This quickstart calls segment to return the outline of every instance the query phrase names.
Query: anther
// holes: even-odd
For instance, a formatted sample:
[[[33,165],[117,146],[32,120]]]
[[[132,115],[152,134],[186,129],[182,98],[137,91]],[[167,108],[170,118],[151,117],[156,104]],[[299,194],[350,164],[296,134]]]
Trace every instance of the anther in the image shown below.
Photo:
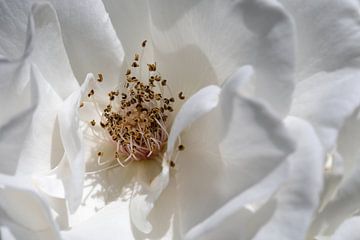
[[[164,86],[166,85],[167,79],[166,81],[165,79],[161,81],[161,85]]]
[[[84,105],[84,103],[82,101],[79,106],[81,109]]]
[[[90,124],[93,126],[95,126],[96,122],[97,121],[93,120],[89,122],[91,123]]]
[[[133,62],[131,66],[134,67],[139,67],[139,64],[137,62]]]
[[[184,97],[183,92],[180,92],[178,95],[179,99],[184,100],[185,99],[185,95]]]
[[[88,97],[92,97],[90,96],[94,95],[94,93],[95,93],[93,89],[91,89],[88,94]]]
[[[145,47],[146,46],[147,40],[144,40],[142,43],[142,47]]]
[[[184,144],[183,146],[182,144],[178,146],[178,150],[181,151],[183,151],[185,149]]]
[[[102,82],[103,80],[103,76],[100,72],[98,75],[98,79],[97,80],[98,82]]]
[[[156,62],[153,64],[147,64],[148,66],[149,71],[151,72],[156,71]]]
[[[170,161],[170,165],[173,169],[175,166],[175,162],[174,161]]]

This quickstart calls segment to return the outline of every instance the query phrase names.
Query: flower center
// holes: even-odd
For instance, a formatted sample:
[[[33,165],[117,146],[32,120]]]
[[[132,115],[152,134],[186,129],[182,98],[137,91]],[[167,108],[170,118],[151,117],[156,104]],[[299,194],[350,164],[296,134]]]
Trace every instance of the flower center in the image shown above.
[[[113,157],[121,166],[125,166],[134,160],[144,160],[158,156],[163,150],[167,142],[169,125],[169,117],[173,111],[173,106],[176,100],[172,95],[172,91],[167,84],[167,80],[162,78],[161,74],[157,70],[156,62],[147,64],[147,71],[143,74],[141,60],[142,56],[135,54],[131,67],[125,72],[125,82],[112,91],[108,93],[109,103],[102,111],[100,125],[110,137],[112,142],[117,147]],[[94,90],[90,90],[87,97],[91,98],[94,94]],[[100,73],[97,82],[102,82],[104,77]],[[98,159],[99,166],[103,152],[98,153],[99,161]],[[182,100],[185,98],[181,92],[177,96]],[[146,45],[146,39],[142,44],[143,50]],[[92,120],[90,125],[95,126],[96,122]],[[144,82],[142,75],[147,75]]]

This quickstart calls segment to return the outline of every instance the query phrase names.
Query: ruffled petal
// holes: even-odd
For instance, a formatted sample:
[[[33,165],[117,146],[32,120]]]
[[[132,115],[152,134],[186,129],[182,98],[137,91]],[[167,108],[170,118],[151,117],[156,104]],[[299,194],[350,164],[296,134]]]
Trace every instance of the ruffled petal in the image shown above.
[[[3,56],[10,61],[19,61],[19,63],[26,64],[25,59],[36,65],[44,77],[59,95],[61,98],[65,98],[78,87],[78,83],[74,77],[63,44],[61,31],[55,11],[49,3],[37,3],[18,1],[14,1],[0,3],[3,5],[1,9],[2,13],[1,26],[7,26],[2,29],[0,40],[0,45],[4,50]],[[18,50],[23,50],[21,55]]]
[[[297,85],[294,94],[293,104],[291,110],[291,114],[307,120],[314,126],[326,151],[331,152],[335,148],[338,134],[346,119],[351,116],[360,103],[360,85],[358,80],[360,76],[360,72],[354,68],[346,68],[332,72],[321,72],[314,75],[309,78],[304,80]]]
[[[39,88],[34,70],[25,69],[16,64],[9,63],[7,64],[0,64],[0,70],[5,70],[3,73],[6,75],[6,70],[8,70],[15,65],[15,70],[20,67],[21,76],[16,78],[12,73],[9,77],[14,76],[14,81],[6,83],[7,78],[0,87],[0,104],[5,114],[0,119],[0,172],[5,174],[12,175],[16,173],[18,160],[25,141],[24,137],[28,134],[31,123],[31,120],[39,101]],[[25,84],[24,88],[20,89],[18,84]],[[9,110],[13,107],[12,111]]]
[[[65,156],[62,162],[60,162],[60,171],[62,175],[62,180],[64,185],[65,193],[69,206],[70,212],[74,212],[80,203],[82,198],[83,184],[85,169],[85,161],[83,145],[83,135],[80,127],[79,108],[81,97],[84,95],[90,81],[94,81],[93,75],[89,74],[87,78],[80,88],[68,97],[65,101],[58,114],[60,133],[61,138],[65,152]]]
[[[36,191],[31,184],[31,179],[20,177],[12,177],[0,174],[0,196],[2,200],[0,203],[0,224],[6,225],[17,239],[29,239],[33,240],[40,239],[61,239],[57,226],[53,220],[53,217],[47,204],[36,192]]]
[[[195,94],[188,100],[186,101],[178,113],[172,126],[169,137],[166,152],[163,160],[161,172],[153,179],[150,177],[144,177],[145,173],[148,172],[148,168],[139,173],[138,177],[134,184],[134,190],[130,206],[130,212],[133,223],[138,229],[145,233],[151,232],[152,228],[151,224],[146,220],[155,203],[169,183],[169,175],[170,167],[169,162],[172,156],[177,139],[183,130],[205,114],[207,113],[217,106],[220,90],[220,88],[216,86],[209,86],[202,89]],[[148,183],[150,178],[150,185]]]
[[[286,158],[294,149],[292,142],[282,122],[278,119],[261,104],[251,99],[242,96],[241,91],[242,84],[248,81],[252,74],[251,67],[244,67],[237,72],[236,77],[232,78],[223,86],[218,107],[191,126],[182,136],[182,140],[185,150],[179,153],[179,157],[176,164],[181,217],[182,232],[187,234],[188,238],[193,239],[213,229],[237,210],[248,204],[267,200],[271,195],[287,177]]]
[[[116,83],[120,74],[120,69],[124,56],[124,52],[121,44],[114,30],[110,19],[101,0],[81,1],[70,1],[72,0],[61,1],[51,0],[58,14],[62,30],[65,46],[75,75],[78,81],[82,81],[89,72],[98,73],[102,73],[110,88]]]
[[[184,2],[158,0],[149,2],[151,17],[151,31],[154,44],[154,55],[159,64],[164,66],[166,76],[177,84],[193,86],[193,92],[204,86],[217,82],[222,83],[240,66],[248,64],[253,65],[257,74],[254,84],[256,97],[262,99],[283,116],[287,113],[290,105],[293,88],[294,54],[294,34],[293,23],[282,6],[276,1],[261,0],[253,1],[202,1],[196,2],[188,1]]]
[[[52,165],[59,160],[62,150],[54,136],[57,111],[62,102],[62,98],[67,97],[78,85],[72,73],[62,42],[61,34],[56,15],[53,9],[49,4],[45,3],[39,4],[37,3],[33,5],[29,16],[26,39],[21,39],[26,43],[23,55],[16,59],[11,55],[6,58],[1,59],[0,64],[1,71],[4,77],[1,84],[1,89],[4,106],[2,110],[8,113],[2,117],[1,122],[9,121],[12,116],[29,107],[29,102],[31,85],[37,85],[38,91],[38,101],[36,105],[36,110],[26,118],[23,115],[21,119],[16,122],[23,121],[27,125],[27,129],[21,132],[17,139],[9,139],[2,141],[5,146],[9,145],[11,141],[19,141],[17,145],[13,142],[12,147],[22,146],[21,150],[15,151],[10,158],[5,158],[9,164],[3,168],[9,174],[29,174],[49,170]],[[27,15],[26,6],[15,10],[17,3],[15,1],[5,7],[5,14],[12,16],[12,11],[16,11],[21,16],[20,12]],[[32,84],[28,84],[31,78],[34,80]],[[3,151],[5,153],[12,150],[8,149]],[[19,123],[19,128],[24,125]],[[6,18],[10,22],[11,17]],[[20,30],[16,28],[12,30]]]
[[[358,1],[354,0],[346,0],[342,1],[332,0],[324,0],[312,1],[305,4],[300,0],[280,0],[288,11],[294,18],[297,31],[297,50],[296,54],[297,60],[297,79],[300,81],[307,78],[321,71],[333,72],[345,67],[354,66],[358,66],[358,59],[360,55],[360,36],[359,31],[360,29],[358,12],[360,7]]]
[[[359,208],[358,201],[360,197],[360,182],[359,178],[360,170],[360,165],[358,162],[356,166],[352,172],[343,179],[339,186],[335,195],[316,217],[314,221],[310,232],[310,236],[315,236],[319,234],[328,236],[332,234],[339,225],[346,219],[354,214]]]
[[[306,238],[307,231],[319,202],[320,195],[323,185],[323,163],[324,159],[322,146],[316,134],[311,125],[300,119],[292,117],[288,117],[285,121],[288,128],[297,144],[297,150],[289,157],[290,169],[290,178],[286,185],[277,193],[275,197],[277,201],[275,212],[267,224],[261,228],[253,240],[267,239],[272,240],[284,240],[288,239],[297,240],[301,240]]]

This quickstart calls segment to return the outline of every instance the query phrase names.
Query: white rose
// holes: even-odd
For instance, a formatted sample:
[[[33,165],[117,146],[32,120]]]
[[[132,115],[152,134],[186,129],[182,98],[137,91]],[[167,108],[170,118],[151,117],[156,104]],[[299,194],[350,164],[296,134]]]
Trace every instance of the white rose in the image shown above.
[[[288,117],[290,106],[292,114],[309,120],[317,128],[316,122],[296,110],[301,94],[301,81],[295,89],[295,104],[291,105],[294,83],[294,49],[296,28],[290,16],[277,1],[257,1],[229,2],[218,1],[189,3],[160,1],[146,2],[104,2],[111,18],[100,1],[83,2],[53,1],[56,13],[49,4],[35,4],[28,22],[26,17],[30,5],[15,1],[5,3],[0,7],[5,17],[1,18],[0,46],[2,82],[1,102],[6,113],[1,119],[1,160],[0,164],[1,224],[18,239],[58,239],[177,238],[210,238],[269,239],[272,234],[279,239],[283,232],[290,232],[291,239],[301,238],[305,235],[318,202],[323,183],[322,176],[324,153],[329,149],[321,144],[311,125],[296,117]],[[144,39],[148,39],[151,44],[148,54],[148,63],[157,62],[160,74],[166,77],[174,95],[180,91],[185,93],[187,100],[181,107],[177,106],[173,115],[174,122],[168,126],[169,134],[167,148],[159,153],[161,161],[134,161],[126,167],[113,168],[94,174],[85,171],[101,170],[94,160],[98,151],[112,153],[112,144],[88,140],[92,133],[83,129],[95,116],[79,109],[79,104],[86,99],[90,89],[95,88],[95,104],[101,104],[105,95],[99,94],[100,88],[113,89],[119,77],[124,78],[125,64],[130,61]],[[88,72],[104,73],[104,82],[99,84],[91,74],[82,82]],[[176,153],[176,140],[180,132],[185,151]],[[272,197],[289,175],[291,181]],[[177,153],[175,170],[168,166]],[[296,78],[302,79],[315,72],[310,70],[308,75],[295,74]],[[273,232],[272,224],[278,224],[283,222]],[[317,100],[317,93],[308,95]],[[312,109],[310,105],[302,109]]]

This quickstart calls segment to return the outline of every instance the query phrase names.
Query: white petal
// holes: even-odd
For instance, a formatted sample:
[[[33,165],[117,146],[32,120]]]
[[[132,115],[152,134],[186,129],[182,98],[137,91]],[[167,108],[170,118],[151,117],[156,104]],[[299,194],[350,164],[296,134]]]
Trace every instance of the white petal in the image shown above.
[[[353,217],[343,222],[331,238],[331,240],[345,240],[343,239],[350,240],[355,240],[359,239],[360,233],[360,217]]]
[[[0,155],[1,159],[0,168],[0,172],[12,175],[16,173],[17,164],[24,142],[24,138],[28,133],[31,120],[39,100],[39,86],[34,71],[27,68],[20,68],[18,78],[11,78],[13,72],[11,71],[18,69],[19,65],[10,63],[4,64],[0,63],[0,70],[5,70],[2,73],[6,76],[7,70],[10,70],[9,78],[5,79],[2,86],[0,84],[0,102],[3,113],[0,119]],[[14,81],[6,82],[9,79]],[[15,65],[15,69],[10,69]],[[19,89],[20,85],[25,85]]]
[[[88,220],[74,227],[70,230],[62,232],[64,239],[73,240],[73,239],[84,240],[109,239],[113,239],[117,236],[128,240],[134,239],[131,229],[132,228],[131,224],[130,219],[128,215],[129,204],[120,200],[109,204],[101,210]]]
[[[4,32],[0,33],[0,45],[4,50],[3,56],[11,60],[16,59],[23,64],[28,64],[23,61],[27,60],[31,63],[36,64],[45,78],[59,95],[63,98],[67,97],[71,92],[77,88],[78,84],[73,75],[62,40],[62,36],[56,14],[52,7],[47,3],[35,3],[31,6],[31,2],[16,1],[2,3],[3,17],[1,21],[1,26],[9,26],[2,29]],[[19,54],[19,49],[24,51],[22,55]],[[14,52],[12,48],[17,48]],[[29,16],[27,21],[26,16]]]
[[[81,1],[73,1],[69,0],[61,1],[51,0],[57,12],[62,29],[65,46],[69,56],[70,62],[78,81],[82,81],[88,72],[99,73],[103,73],[105,81],[110,85],[118,80],[120,67],[123,61],[124,53],[122,46],[114,30],[110,19],[101,0]]]
[[[359,159],[357,164],[353,171],[343,179],[339,186],[335,196],[322,210],[316,217],[312,225],[310,236],[315,236],[320,233],[327,235],[332,234],[336,227],[340,225],[345,219],[353,215],[359,208],[358,201],[360,197],[360,179],[359,181],[360,168]]]
[[[36,77],[39,88],[39,100],[37,108],[29,122],[30,124],[27,135],[20,136],[24,139],[24,144],[21,151],[17,164],[16,174],[27,174],[42,173],[51,169],[55,164],[62,157],[63,151],[60,141],[55,137],[57,113],[62,104],[62,100],[53,89],[45,80],[35,65],[33,67],[33,71]]]
[[[133,223],[138,229],[144,233],[150,233],[152,230],[152,226],[147,219],[150,212],[153,208],[155,203],[169,183],[169,164],[163,164],[161,172],[153,179],[147,177],[148,173],[143,172],[150,170],[147,168],[138,173],[138,176],[135,181],[133,187],[133,191],[130,203],[130,216]],[[150,180],[150,184],[148,183]]]
[[[256,96],[267,102],[282,115],[286,114],[290,106],[293,87],[294,55],[294,38],[293,23],[281,5],[276,1],[261,0],[253,1],[225,1],[221,0],[193,2],[186,2],[159,0],[149,3],[151,14],[151,28],[155,49],[154,54],[160,65],[165,65],[165,73],[168,78],[177,82],[196,89],[215,82],[222,83],[240,66],[247,64],[253,65],[257,73],[257,77],[254,83]]]
[[[134,162],[126,168],[116,168],[100,174],[95,174],[87,175],[87,180],[84,195],[88,195],[83,202],[86,206],[81,206],[75,215],[79,214],[84,216],[91,212],[98,211],[84,221],[85,218],[81,219],[75,219],[78,221],[73,223],[72,230],[64,232],[64,236],[70,239],[97,239],[100,237],[111,239],[115,236],[121,236],[126,239],[137,239],[141,238],[158,239],[171,239],[174,234],[173,226],[174,220],[176,201],[176,184],[173,180],[164,191],[156,202],[153,209],[147,218],[153,227],[153,229],[149,234],[145,234],[137,229],[137,228],[132,222],[130,216],[132,211],[137,211],[130,206],[131,196],[138,193],[134,192],[133,185],[135,182],[128,181],[135,176],[136,184],[144,184],[144,187],[149,187],[148,183],[160,170],[158,164],[154,162],[140,163]],[[143,171],[142,173],[136,176],[138,170]],[[100,177],[101,182],[97,181]],[[142,196],[133,196],[136,198]],[[99,211],[93,209],[101,209]]]
[[[208,112],[209,112],[217,106],[219,100],[219,96],[221,89],[218,87],[213,85],[203,88],[193,95],[192,94],[191,98],[184,103],[177,115],[172,126],[169,137],[167,147],[167,151],[168,157],[171,157],[177,138],[183,130],[191,125],[195,121],[201,117]]]
[[[0,194],[2,201],[0,201],[0,214],[1,218],[0,222],[8,227],[17,239],[60,239],[58,228],[54,222],[48,206],[44,200],[39,196],[31,185],[31,178],[12,177],[0,174]]]
[[[212,229],[234,213],[234,211],[252,203],[268,199],[272,194],[286,178],[286,158],[293,150],[293,145],[281,121],[260,104],[239,94],[241,83],[247,82],[251,75],[251,68],[245,67],[237,72],[238,78],[232,78],[223,86],[218,107],[191,126],[191,128],[182,135],[182,140],[186,149],[179,153],[177,164],[177,179],[179,192],[182,230],[190,238],[194,238]]]
[[[305,239],[307,231],[312,219],[314,213],[318,206],[323,183],[323,163],[324,159],[322,146],[317,137],[311,125],[300,119],[290,117],[285,120],[288,128],[297,144],[297,150],[289,157],[290,169],[290,178],[286,185],[277,193],[275,197],[277,201],[275,212],[269,221],[257,234],[253,240],[267,239],[272,240],[285,240],[289,239],[296,240],[300,240]]]
[[[118,36],[123,46],[126,50],[125,54],[127,55],[126,58],[129,61],[133,60],[133,54],[139,50],[143,41],[146,40],[150,40],[151,35],[149,29],[149,19],[148,4],[153,4],[142,0],[123,1],[111,0],[103,0],[105,6],[110,15],[110,18]],[[148,52],[145,54],[153,54]]]
[[[297,34],[297,42],[298,48],[296,53],[297,59],[297,77],[300,81],[320,71],[325,71],[332,72],[342,68],[357,65],[357,59],[360,54],[360,35],[359,33],[360,27],[358,23],[359,19],[358,13],[359,9],[359,3],[355,0],[346,0],[342,1],[332,0],[321,0],[308,2],[305,4],[300,0],[280,0],[291,14],[294,18],[296,24]]]
[[[321,140],[325,148],[325,150],[331,152],[335,145],[339,131],[346,119],[351,116],[360,103],[360,85],[358,80],[360,76],[360,72],[356,69],[352,68],[348,68],[330,72],[322,72],[314,75],[298,84],[295,90],[293,103],[291,111],[291,115],[297,116],[305,119],[313,125]]]
[[[85,166],[83,143],[83,135],[80,127],[79,110],[79,103],[81,98],[85,93],[88,87],[89,82],[95,78],[90,73],[81,87],[66,99],[58,115],[61,139],[64,147],[67,163],[64,163],[64,174],[68,178],[62,179],[64,182],[65,193],[68,200],[70,212],[74,212],[81,202],[82,195]]]
[[[149,214],[160,195],[167,186],[169,182],[169,161],[172,155],[176,141],[181,132],[195,121],[205,114],[213,109],[217,105],[220,88],[216,86],[209,86],[202,89],[195,94],[188,100],[186,101],[178,113],[172,126],[169,137],[166,152],[163,160],[161,172],[153,180],[149,177],[142,179],[144,174],[140,172],[138,177],[134,184],[134,191],[130,206],[131,216],[133,222],[138,229],[148,234],[152,229],[152,225],[146,220]],[[150,180],[151,184],[146,183]],[[143,171],[149,171],[147,169]]]

